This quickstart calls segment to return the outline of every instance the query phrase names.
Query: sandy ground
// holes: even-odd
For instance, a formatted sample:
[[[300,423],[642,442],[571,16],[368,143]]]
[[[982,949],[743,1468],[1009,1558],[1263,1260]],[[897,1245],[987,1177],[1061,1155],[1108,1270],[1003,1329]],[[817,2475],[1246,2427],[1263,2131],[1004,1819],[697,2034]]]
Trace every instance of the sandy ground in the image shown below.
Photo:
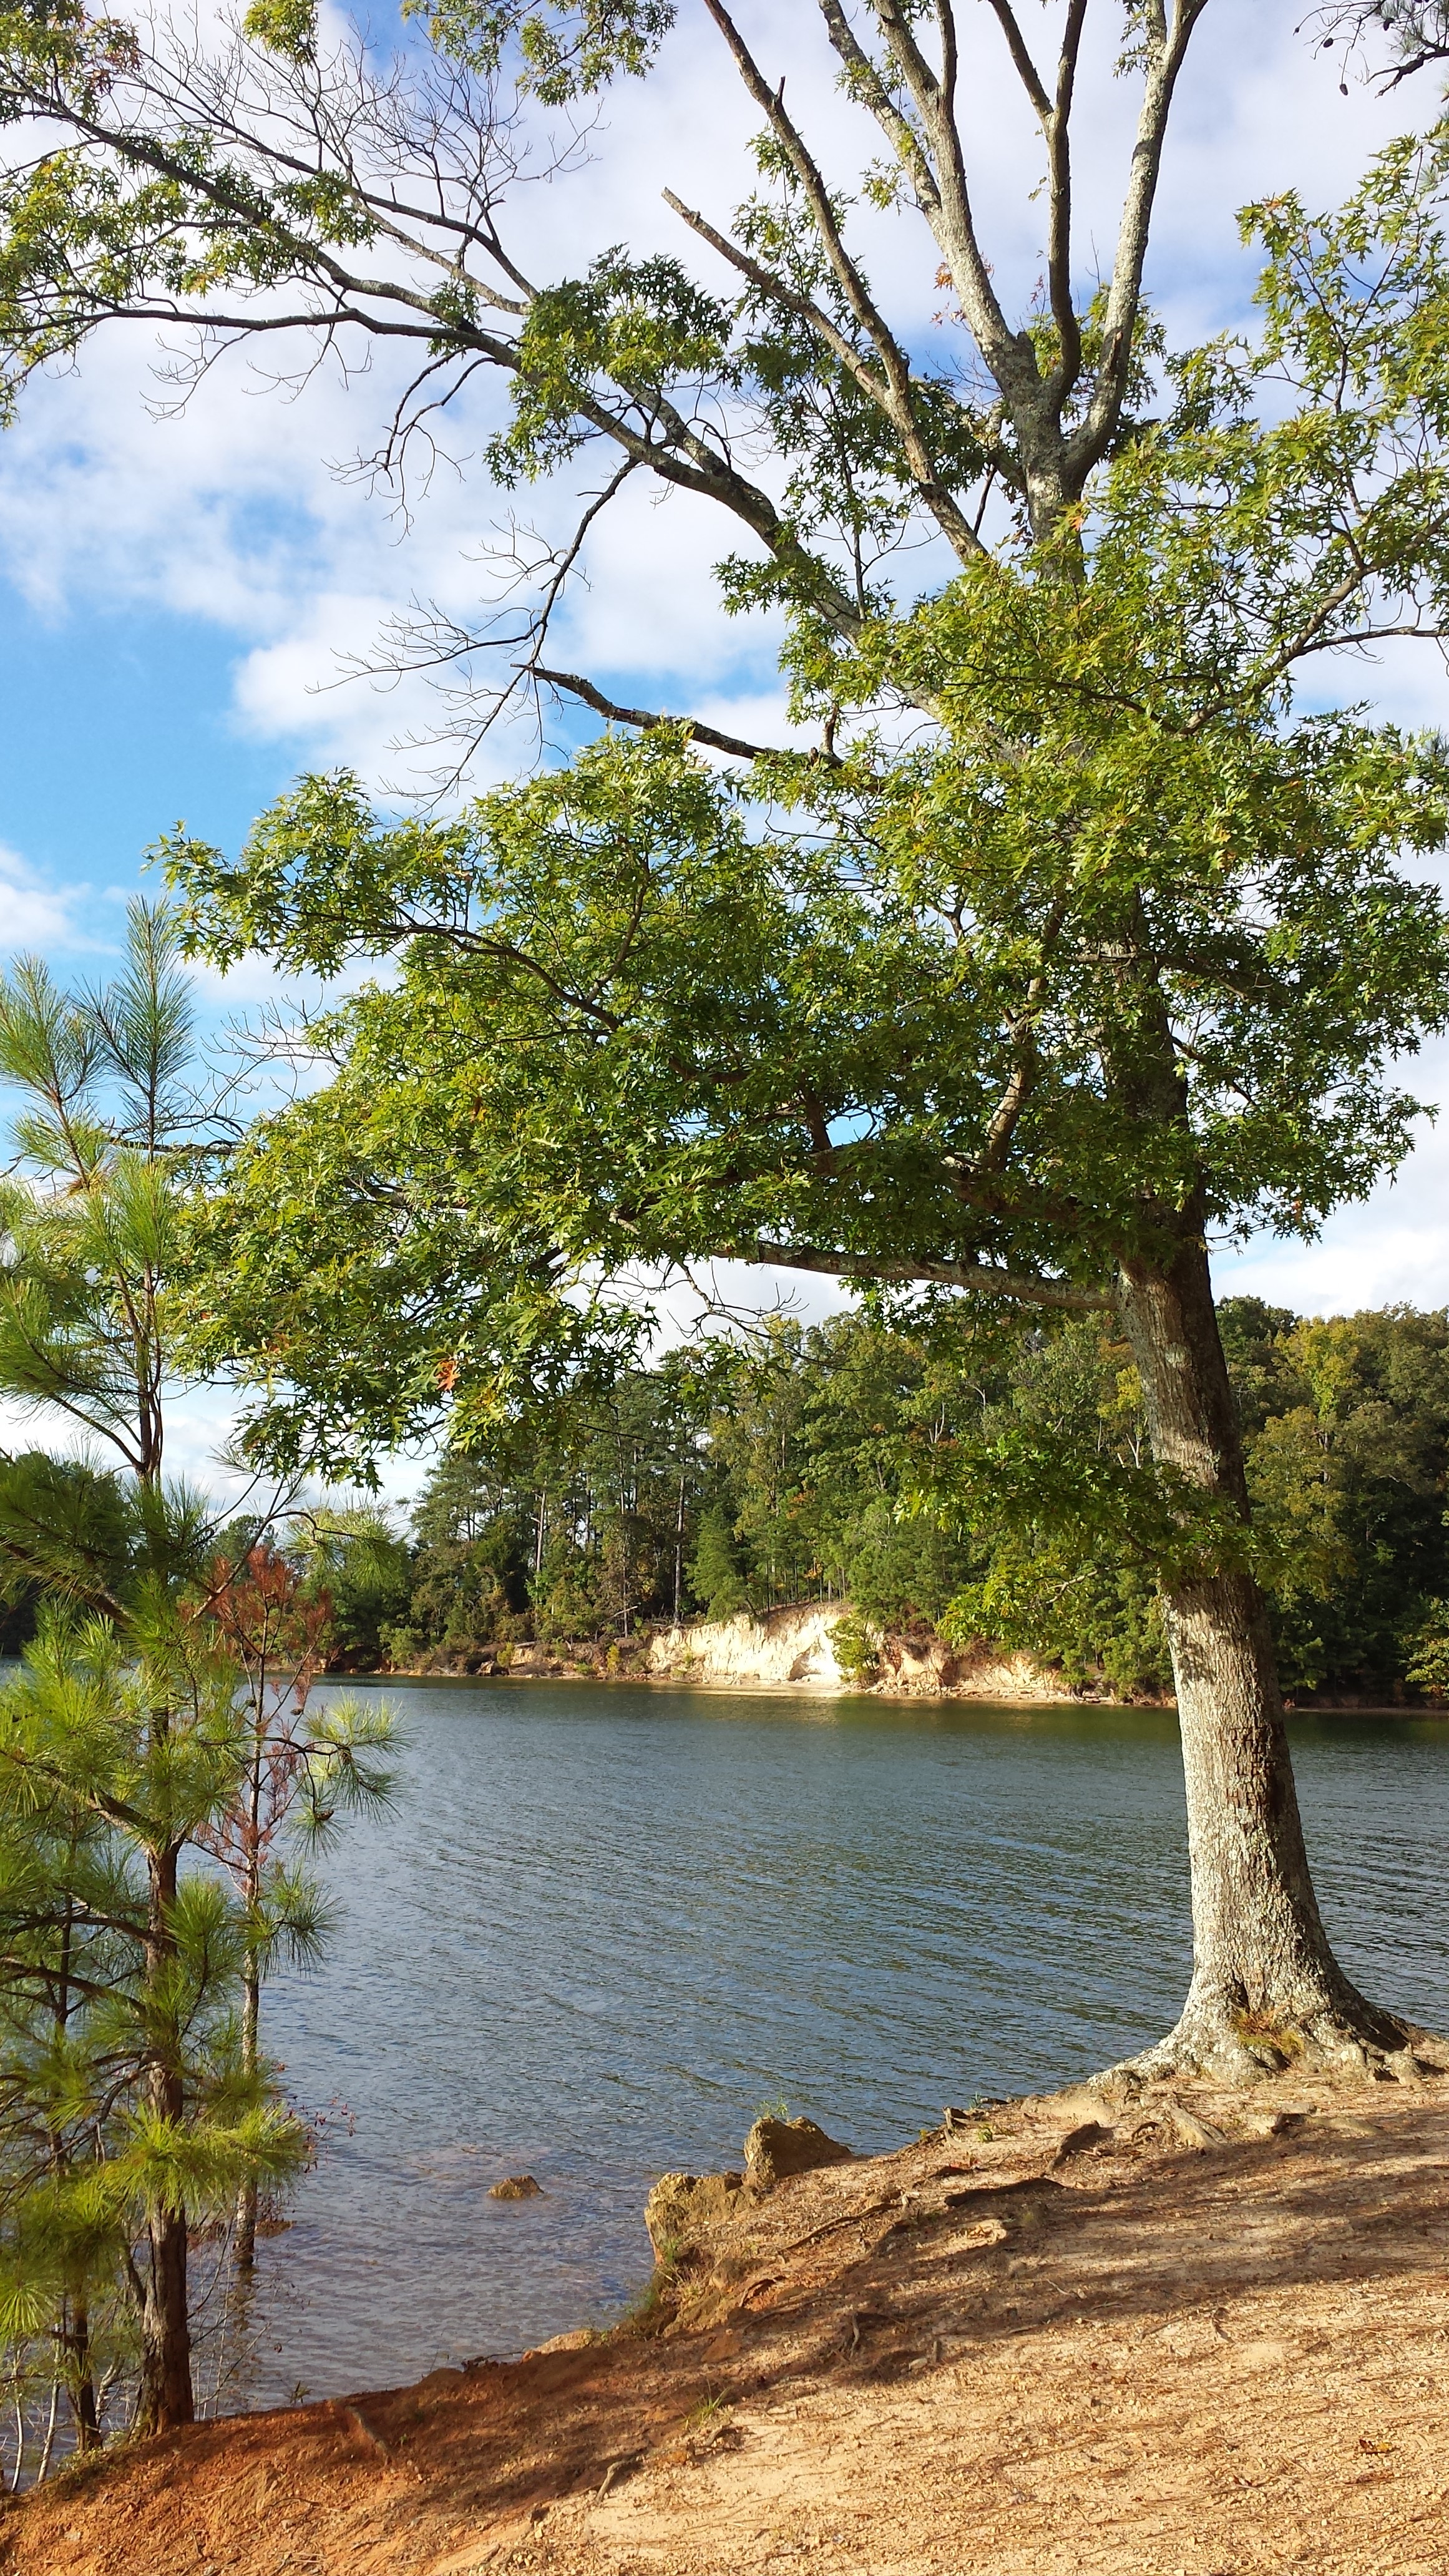
[[[414,2388],[204,2426],[73,2472],[0,2520],[4,2576],[465,2576],[484,2569],[554,2576],[734,2576],[734,2571],[855,2571],[868,2576],[1236,2576],[1294,2568],[1334,2576],[1449,2576],[1449,2078],[1335,2091],[1282,2078],[1246,2098],[1153,2094],[1126,2108],[1075,2094],[1008,2106],[896,2154],[800,2177],[719,2228],[694,2257],[652,2328],[425,2380]]]

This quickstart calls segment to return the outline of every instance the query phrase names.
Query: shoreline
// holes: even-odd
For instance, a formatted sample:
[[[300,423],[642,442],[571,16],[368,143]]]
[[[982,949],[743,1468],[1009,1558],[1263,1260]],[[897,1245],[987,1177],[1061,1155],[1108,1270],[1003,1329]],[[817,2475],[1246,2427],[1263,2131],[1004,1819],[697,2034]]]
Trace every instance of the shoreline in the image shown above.
[[[751,1697],[939,1703],[944,1702],[1040,1713],[1132,1712],[1176,1715],[1175,1696],[1124,1698],[1060,1690],[1009,1700],[984,1691],[947,1689],[936,1693],[843,1685],[836,1691],[792,1683],[715,1681],[680,1673],[630,1669],[582,1669],[575,1663],[549,1663],[461,1670],[410,1666],[326,1673],[322,1678],[328,1686],[351,1684],[382,1688],[398,1684],[474,1688],[493,1683],[543,1682],[688,1690],[692,1694],[730,1699]],[[1441,1722],[1449,1719],[1449,1702],[1391,1702],[1347,1697],[1284,1700],[1286,1719],[1334,1716]]]
[[[483,2576],[484,2569],[570,2576],[738,2576],[746,2568],[819,2566],[849,2576],[1043,2576],[1089,2566],[1105,2576],[1256,2575],[1304,2564],[1317,2576],[1430,2575],[1449,2548],[1439,2392],[1449,2316],[1449,2179],[1441,2148],[1449,2079],[1436,2066],[1416,2084],[1331,2084],[1289,2071],[1241,2095],[1199,2086],[1093,2087],[981,2106],[892,2154],[801,2173],[754,2198],[736,2192],[669,2247],[649,2301],[609,2333],[563,2335],[514,2362],[435,2371],[413,2386],[208,2423],[75,2466],[0,2518],[0,2564],[9,2576],[275,2575],[302,2565],[322,2576]]]
[[[462,1670],[428,1662],[366,1677],[370,1680],[576,1680],[801,1697],[978,1702],[998,1707],[1176,1709],[1175,1697],[1167,1689],[1125,1698],[1096,1683],[1072,1687],[1057,1666],[977,1640],[955,1647],[928,1629],[875,1632],[867,1663],[860,1664],[862,1626],[849,1602],[788,1604],[758,1615],[745,1611],[719,1622],[698,1621],[645,1630],[634,1640],[515,1641],[464,1658]],[[1284,1713],[1443,1718],[1449,1715],[1446,1702],[1390,1700],[1365,1693],[1304,1693],[1286,1696]]]

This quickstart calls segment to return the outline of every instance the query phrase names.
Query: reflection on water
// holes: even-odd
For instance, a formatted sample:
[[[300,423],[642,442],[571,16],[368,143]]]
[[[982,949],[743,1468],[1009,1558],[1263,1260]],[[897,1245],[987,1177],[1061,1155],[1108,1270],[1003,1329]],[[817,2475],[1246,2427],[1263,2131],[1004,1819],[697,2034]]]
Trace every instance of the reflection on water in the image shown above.
[[[323,2116],[323,2150],[286,2233],[262,2245],[252,2402],[398,2383],[450,2358],[511,2351],[620,2306],[648,2270],[641,2203],[655,2173],[730,2163],[759,2104],[781,2096],[863,2150],[894,2146],[953,2102],[1068,2081],[1132,2050],[1175,2017],[1189,1964],[1185,1845],[1175,1721],[1157,1712],[812,1702],[604,1685],[389,1684],[407,1731],[403,1800],[388,1826],[351,1827],[329,1870],[340,1921],[332,1958],[319,1976],[281,1978],[267,1991],[267,2036],[300,2103]],[[1293,1740],[1312,1853],[1330,1929],[1350,1971],[1383,1998],[1442,2027],[1449,1939],[1449,1735],[1432,1721],[1296,1720]],[[545,2186],[540,2199],[492,2203],[488,2183],[526,2169]]]

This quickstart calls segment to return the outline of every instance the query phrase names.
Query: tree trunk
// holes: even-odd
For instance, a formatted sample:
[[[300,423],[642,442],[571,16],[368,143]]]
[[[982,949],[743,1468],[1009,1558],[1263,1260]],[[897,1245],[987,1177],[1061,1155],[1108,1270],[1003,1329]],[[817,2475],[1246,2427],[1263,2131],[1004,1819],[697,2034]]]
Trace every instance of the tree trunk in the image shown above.
[[[65,2311],[62,2332],[67,2398],[75,2427],[78,2451],[85,2453],[100,2447],[103,2439],[92,2360],[88,2310],[79,2302]]]
[[[242,2049],[244,2067],[249,2078],[255,2078],[259,2052],[260,1977],[255,1955],[249,1952],[243,1974]],[[236,2212],[234,2254],[237,2269],[246,2273],[254,2269],[258,2207],[258,2186],[254,2175],[244,2180],[239,2189]]]
[[[1154,1456],[1159,1466],[1222,1503],[1229,1513],[1228,1544],[1173,1580],[1164,1593],[1165,1618],[1176,1685],[1185,1776],[1194,1938],[1194,1976],[1177,2028],[1139,2063],[1144,2072],[1197,2071],[1240,2081],[1299,2059],[1363,2065],[1366,2050],[1401,2052],[1408,2036],[1404,2026],[1360,1996],[1335,1959],[1322,1924],[1308,1865],[1282,1710],[1273,1644],[1262,1594],[1246,1564],[1233,1564],[1233,1528],[1247,1529],[1249,1506],[1236,1409],[1219,1334],[1206,1249],[1200,1236],[1187,1240],[1167,1273],[1124,1263],[1119,1276],[1119,1308],[1139,1372]]]
[[[136,2428],[143,2434],[168,2431],[194,2421],[188,2298],[187,2225],[184,2211],[157,2210],[149,2223],[150,2256],[142,2318],[142,2388]]]
[[[64,2366],[64,2382],[81,2453],[99,2448],[102,2438],[92,2363],[88,2309],[83,2296],[73,2302],[68,2295],[62,2305],[60,2335]],[[72,1954],[75,1917],[74,1898],[66,1894],[55,2005],[55,2024],[63,2043],[72,2009]],[[58,2172],[65,2168],[66,2150],[62,2134],[57,2133],[52,2142],[52,2156]],[[74,1870],[77,1846],[73,1839],[69,1851],[69,1869]]]
[[[150,2256],[142,2296],[142,2382],[137,2424],[142,2433],[164,2432],[194,2421],[187,2272],[187,2223],[184,2207],[153,2206],[146,2224]],[[164,1845],[151,1851],[147,1973],[153,1991],[175,1954],[173,1919],[178,1887],[179,1846]],[[151,2066],[148,2087],[151,2110],[159,2120],[179,2126],[185,2111],[180,2032],[170,2025]]]

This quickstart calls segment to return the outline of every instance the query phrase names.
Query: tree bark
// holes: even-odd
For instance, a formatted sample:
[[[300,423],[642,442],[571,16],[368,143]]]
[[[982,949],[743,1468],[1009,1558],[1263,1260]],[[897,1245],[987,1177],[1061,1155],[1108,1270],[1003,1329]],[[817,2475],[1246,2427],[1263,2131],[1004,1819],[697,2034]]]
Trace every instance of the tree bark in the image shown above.
[[[1228,1547],[1164,1591],[1165,1618],[1177,1693],[1186,1790],[1194,1940],[1194,1976],[1176,2030],[1139,2062],[1144,2072],[1197,2071],[1240,2081],[1300,2059],[1362,2065],[1367,2051],[1401,2052],[1408,2039],[1406,2027],[1362,1998],[1335,1959],[1321,1920],[1307,1860],[1265,1602],[1254,1576]],[[1246,1535],[1249,1505],[1238,1420],[1217,1323],[1206,1245],[1194,1226],[1166,1272],[1124,1263],[1119,1274],[1118,1306],[1140,1376],[1153,1453],[1158,1465],[1223,1504]]]
[[[142,2299],[142,2381],[137,2430],[146,2433],[167,2431],[194,2421],[187,2269],[187,2222],[184,2207],[157,2205],[148,2218],[149,2259]],[[175,1952],[173,1918],[178,1886],[179,1847],[166,1844],[151,1851],[147,1973],[153,1987]],[[180,2033],[172,2030],[170,2051],[159,2040],[147,2083],[151,2108],[158,2118],[179,2125],[186,2109],[179,2059]]]
[[[65,2364],[64,2380],[79,2451],[85,2453],[100,2448],[103,2438],[92,2360],[88,2309],[78,2302],[65,2310],[61,2338]]]
[[[242,2050],[244,2068],[249,2078],[255,2078],[259,2055],[260,1976],[255,1954],[249,1952],[243,1974]],[[235,2224],[234,2259],[237,2270],[248,2273],[254,2268],[259,2196],[255,2176],[249,2176],[239,2187]]]
[[[183,2210],[155,2211],[149,2224],[150,2256],[142,2321],[142,2389],[136,2429],[144,2434],[168,2431],[193,2422],[195,2413],[190,2350],[186,2218]]]

